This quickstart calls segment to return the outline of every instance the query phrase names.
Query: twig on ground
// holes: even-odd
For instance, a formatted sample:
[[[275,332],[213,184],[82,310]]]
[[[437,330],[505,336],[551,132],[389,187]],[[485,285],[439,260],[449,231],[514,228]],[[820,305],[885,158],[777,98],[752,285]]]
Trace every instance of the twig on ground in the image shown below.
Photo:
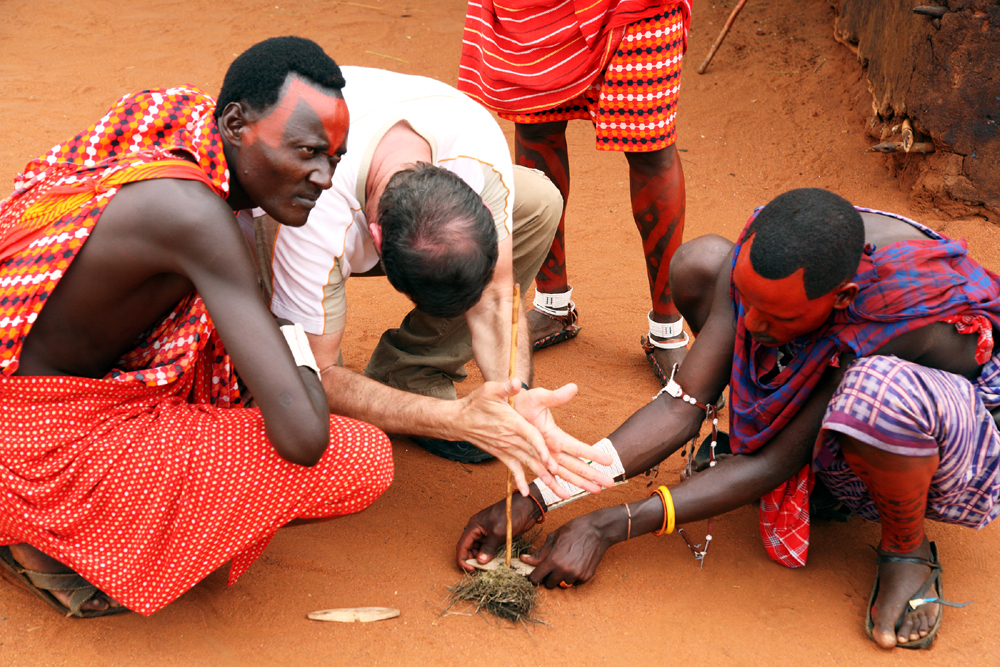
[[[727,21],[722,30],[711,47],[706,57],[696,71],[700,74],[704,74],[707,68],[724,39],[728,33],[736,17],[745,5],[747,0],[740,0],[731,13]]]

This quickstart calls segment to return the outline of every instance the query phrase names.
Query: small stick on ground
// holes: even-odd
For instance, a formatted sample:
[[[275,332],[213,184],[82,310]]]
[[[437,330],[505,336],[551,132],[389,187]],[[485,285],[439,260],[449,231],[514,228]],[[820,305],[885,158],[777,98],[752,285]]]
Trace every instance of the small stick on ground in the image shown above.
[[[713,44],[704,60],[696,71],[700,74],[704,74],[709,64],[728,33],[737,16],[748,0],[739,0],[736,6],[731,13],[725,25]]]

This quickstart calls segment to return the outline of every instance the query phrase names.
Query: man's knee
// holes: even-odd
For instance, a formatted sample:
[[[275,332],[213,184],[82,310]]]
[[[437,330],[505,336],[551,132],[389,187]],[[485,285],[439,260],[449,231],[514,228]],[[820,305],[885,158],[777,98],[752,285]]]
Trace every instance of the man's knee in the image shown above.
[[[532,142],[539,142],[547,140],[552,137],[560,137],[564,135],[567,127],[567,121],[553,121],[555,122],[537,123],[515,123],[515,129],[516,135],[521,139]]]
[[[513,214],[513,230],[516,235],[526,225],[538,226],[546,229],[551,228],[553,235],[562,215],[564,204],[563,198],[557,187],[542,171],[518,165],[513,165],[515,198]]]
[[[671,145],[658,150],[647,152],[626,152],[626,157],[631,169],[640,173],[648,175],[654,175],[662,173],[674,167],[677,156],[675,145]]]
[[[708,316],[715,290],[716,279],[733,246],[732,242],[720,236],[710,234],[695,238],[681,245],[671,259],[669,274],[671,293],[675,303],[682,314],[696,332],[700,330]]]

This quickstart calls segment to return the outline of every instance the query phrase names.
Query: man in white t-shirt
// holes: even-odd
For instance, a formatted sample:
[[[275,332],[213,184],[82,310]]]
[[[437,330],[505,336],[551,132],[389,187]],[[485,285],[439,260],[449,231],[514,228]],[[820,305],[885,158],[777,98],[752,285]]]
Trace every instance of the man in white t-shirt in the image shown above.
[[[260,269],[274,315],[303,324],[320,367],[331,411],[373,423],[387,431],[411,435],[424,448],[448,459],[473,462],[496,456],[507,462],[525,460],[517,453],[547,447],[549,453],[591,450],[556,427],[547,408],[565,403],[576,393],[572,384],[553,392],[542,389],[525,390],[531,377],[529,333],[523,325],[519,333],[516,382],[508,382],[514,280],[527,289],[547,252],[562,212],[562,195],[541,172],[513,165],[504,135],[488,112],[454,88],[432,79],[366,68],[344,67],[344,95],[351,117],[347,153],[336,168],[332,187],[320,196],[306,226],[294,229],[272,225],[266,217],[256,219],[255,231]],[[345,280],[352,274],[385,275],[417,304],[397,329],[385,331],[362,377],[338,364],[346,319]],[[463,366],[474,357],[487,383],[464,399],[456,399],[454,383],[467,377]],[[514,394],[514,410],[505,402]]]

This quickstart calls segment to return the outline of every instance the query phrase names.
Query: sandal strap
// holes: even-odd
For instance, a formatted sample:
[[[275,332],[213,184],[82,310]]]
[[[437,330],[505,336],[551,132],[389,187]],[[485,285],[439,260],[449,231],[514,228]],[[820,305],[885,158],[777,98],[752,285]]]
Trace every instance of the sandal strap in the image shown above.
[[[908,604],[912,610],[916,610],[920,606],[930,603],[934,603],[957,608],[961,608],[969,605],[973,602],[957,603],[945,600],[935,597],[930,598],[914,598],[908,601]]]
[[[49,591],[72,591],[83,590],[93,587],[85,578],[76,573],[46,573],[23,569],[22,573],[26,575],[33,585],[38,588]]]
[[[877,565],[884,563],[895,562],[910,563],[924,566],[929,568],[933,571],[939,571],[942,569],[939,562],[933,562],[930,560],[918,557],[889,554],[882,552],[875,546],[869,545],[875,552],[877,557],[876,562]]]
[[[533,304],[533,310],[559,322],[565,327],[575,324],[579,317],[574,302],[570,301],[568,307],[564,309],[558,310],[552,308],[541,306],[537,304]]]
[[[77,589],[71,594],[68,607],[69,611],[68,616],[78,617],[82,617],[87,613],[80,609],[85,603],[97,596],[100,592],[95,586],[87,584],[87,587]]]
[[[652,338],[651,334],[647,339],[650,346],[662,349],[676,349],[686,347],[690,339],[689,335],[686,331],[682,331],[683,337],[678,339],[672,339],[668,341],[658,341]]]

